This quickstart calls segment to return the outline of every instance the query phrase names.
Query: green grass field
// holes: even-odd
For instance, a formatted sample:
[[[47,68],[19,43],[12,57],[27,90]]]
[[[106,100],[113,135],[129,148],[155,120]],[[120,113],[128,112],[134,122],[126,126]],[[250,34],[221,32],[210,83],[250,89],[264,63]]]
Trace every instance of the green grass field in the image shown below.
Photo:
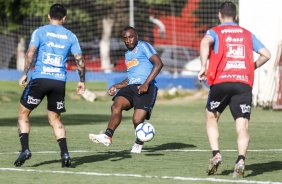
[[[67,135],[67,140],[74,168],[61,168],[59,153],[59,148],[47,119],[46,101],[33,111],[30,118],[31,125],[30,142],[30,148],[33,154],[31,159],[27,161],[22,167],[14,167],[13,163],[19,154],[20,146],[17,129],[17,117],[18,103],[22,89],[17,86],[17,82],[1,82],[0,99],[0,142],[0,179],[1,183],[19,183],[23,184],[40,183],[53,183],[57,184],[70,183],[90,183],[103,184],[107,183],[122,184],[153,184],[157,183],[166,184],[194,183],[198,184],[217,183],[257,183],[261,184],[278,183],[282,184],[282,170],[281,125],[282,111],[265,110],[253,108],[250,126],[251,141],[246,161],[245,179],[233,179],[232,174],[237,154],[235,126],[228,108],[223,114],[219,122],[221,135],[220,140],[221,152],[223,156],[223,162],[215,176],[206,176],[206,170],[211,154],[210,148],[205,133],[204,112],[205,100],[201,98],[192,100],[186,96],[172,99],[157,99],[150,122],[154,125],[156,132],[154,139],[144,145],[144,151],[140,154],[129,154],[135,138],[131,118],[132,110],[125,113],[121,124],[115,133],[112,145],[108,147],[91,142],[88,137],[88,133],[98,133],[106,128],[110,113],[111,97],[100,97],[93,103],[85,101],[74,93],[76,83],[69,84],[67,88],[66,104],[67,112],[62,115],[62,122],[66,125]],[[88,83],[87,88],[98,91],[105,90],[106,86],[104,83]]]

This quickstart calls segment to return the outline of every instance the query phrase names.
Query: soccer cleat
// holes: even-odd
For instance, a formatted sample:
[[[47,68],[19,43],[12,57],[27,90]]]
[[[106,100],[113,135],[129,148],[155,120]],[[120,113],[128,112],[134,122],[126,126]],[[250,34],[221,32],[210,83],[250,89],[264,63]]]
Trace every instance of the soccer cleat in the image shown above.
[[[92,141],[96,143],[100,143],[105,145],[107,146],[111,145],[112,141],[112,138],[107,136],[106,134],[89,134],[89,137]]]
[[[210,163],[208,167],[207,172],[208,175],[212,175],[216,173],[218,168],[221,163],[222,165],[222,157],[220,153],[217,153],[214,157],[210,159]]]
[[[242,159],[235,165],[234,169],[233,178],[243,178],[244,176],[245,164],[243,160]]]
[[[61,159],[62,167],[71,167],[71,159],[68,153],[64,153]]]
[[[26,160],[30,159],[32,155],[30,150],[29,149],[25,149],[27,150],[22,151],[17,159],[14,163],[15,166],[18,167],[24,164]]]
[[[142,145],[135,143],[132,148],[131,153],[141,153],[143,145]]]

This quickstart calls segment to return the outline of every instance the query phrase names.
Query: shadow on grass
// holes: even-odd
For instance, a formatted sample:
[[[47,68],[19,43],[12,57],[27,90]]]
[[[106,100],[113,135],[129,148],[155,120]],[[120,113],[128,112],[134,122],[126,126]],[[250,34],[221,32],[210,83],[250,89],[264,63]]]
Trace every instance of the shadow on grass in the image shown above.
[[[87,114],[71,114],[73,115],[62,114],[61,116],[61,120],[64,125],[78,125],[98,123],[105,123],[109,121],[110,115],[99,115],[95,114],[91,115]],[[29,120],[31,124],[31,126],[50,126],[48,120],[47,115],[41,116],[32,116],[32,114],[31,113]],[[17,119],[15,118],[5,118],[0,120],[0,126],[17,126]],[[123,120],[131,119],[131,117],[123,116]]]
[[[72,164],[71,168],[75,168],[77,166],[88,163],[93,163],[108,160],[110,160],[114,162],[119,161],[125,159],[131,158],[133,156],[128,152],[130,151],[124,151],[122,152],[98,152],[97,154],[93,155],[78,157],[73,157],[72,160],[71,158]],[[30,166],[31,167],[38,167],[44,165],[52,164],[56,163],[61,164],[61,160],[48,160],[50,161],[46,161]]]
[[[124,150],[122,151],[117,151],[101,152],[97,152],[97,154],[93,155],[78,157],[74,157],[70,160],[72,160],[72,167],[74,167],[87,163],[91,163],[109,160],[113,162],[119,161],[125,159],[132,158],[132,155],[129,150]],[[195,145],[180,143],[167,143],[158,146],[146,148],[145,150],[150,153],[143,152],[145,156],[162,156],[165,154],[161,153],[157,153],[158,151],[169,150],[185,148],[193,148],[197,147]],[[52,164],[56,163],[61,164],[61,160],[56,159],[56,160],[45,161],[31,166],[29,167],[38,167],[44,165]]]
[[[150,152],[161,151],[170,150],[174,150],[174,149],[179,151],[179,149],[188,148],[196,148],[196,146],[191,144],[178,143],[172,142],[174,143],[168,143],[160,145],[153,147],[143,148],[147,151]]]
[[[263,163],[259,163],[248,165],[246,165],[245,170],[248,171],[253,171],[250,174],[246,175],[245,174],[245,178],[248,177],[250,177],[260,175],[266,172],[271,172],[275,171],[282,170],[282,162],[280,161],[271,161],[273,162]],[[226,170],[221,173],[223,175],[228,175],[234,172],[232,171],[234,170]]]

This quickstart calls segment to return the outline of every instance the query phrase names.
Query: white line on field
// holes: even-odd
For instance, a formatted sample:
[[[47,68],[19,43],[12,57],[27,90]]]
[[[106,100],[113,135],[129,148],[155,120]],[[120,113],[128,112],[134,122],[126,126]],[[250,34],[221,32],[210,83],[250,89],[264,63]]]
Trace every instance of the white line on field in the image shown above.
[[[142,150],[142,152],[209,152],[212,150],[196,150],[198,149],[190,150],[185,150],[173,149],[170,149],[166,150]],[[107,150],[102,151],[92,150],[74,150],[68,152],[75,153],[84,153],[101,152],[125,152],[127,151],[121,150],[111,150],[105,151]],[[248,152],[282,152],[282,149],[259,149],[257,150],[248,150]],[[46,154],[59,153],[59,151],[40,151],[36,152],[31,152],[34,154]],[[19,152],[0,152],[0,156],[2,154],[19,154]],[[221,152],[237,152],[237,150],[221,150]],[[129,153],[129,150],[128,151]]]
[[[170,179],[186,181],[205,181],[227,183],[238,183],[257,184],[282,184],[281,182],[262,181],[244,180],[233,180],[210,178],[197,178],[187,177],[183,177],[175,176],[177,177],[171,176],[152,176],[148,175],[132,174],[128,174],[110,173],[106,173],[86,172],[82,172],[64,171],[60,171],[42,170],[26,169],[6,168],[0,168],[0,170],[5,171],[27,172],[47,173],[64,174],[84,175],[97,176],[107,176],[126,177],[145,178],[151,178],[166,179]]]

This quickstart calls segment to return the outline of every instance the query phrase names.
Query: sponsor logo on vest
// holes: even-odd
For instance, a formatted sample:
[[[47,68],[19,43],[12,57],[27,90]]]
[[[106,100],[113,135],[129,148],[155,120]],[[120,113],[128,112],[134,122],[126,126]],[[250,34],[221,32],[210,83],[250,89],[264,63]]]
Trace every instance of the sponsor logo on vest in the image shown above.
[[[245,62],[243,61],[227,61],[227,63],[225,69],[246,69]]]
[[[49,53],[44,52],[42,57],[42,61],[44,64],[48,64],[59,67],[62,66],[63,66],[63,56]]]
[[[211,103],[210,101],[210,105],[211,109],[217,108],[220,104],[220,102],[216,102],[212,101]]]
[[[245,58],[245,46],[241,44],[227,44],[227,50],[226,57],[237,58]]]
[[[251,109],[250,105],[247,106],[246,104],[241,104],[240,106],[242,110],[242,113],[250,113]]]
[[[47,32],[46,35],[47,36],[48,36],[61,39],[68,39],[67,35],[56,34],[51,32]]]
[[[64,102],[62,101],[60,102],[56,102],[57,104],[57,109],[63,109],[64,107]]]
[[[53,42],[49,42],[46,44],[48,47],[61,48],[63,49],[65,46],[63,45],[56,44]]]
[[[243,38],[233,38],[229,36],[228,36],[225,41],[228,42],[243,42]]]
[[[243,33],[243,30],[239,28],[237,29],[225,29],[221,30],[222,35],[223,34],[228,33]]]
[[[129,61],[126,63],[127,69],[132,68],[130,67],[136,66],[140,63],[138,61],[135,57],[133,60]]]
[[[42,101],[39,99],[35,99],[34,97],[30,96],[28,96],[27,104],[28,103],[29,104],[33,104],[37,105]]]
[[[235,79],[236,80],[248,82],[248,76],[244,75],[230,74],[226,75],[221,75],[220,78],[223,79]]]
[[[60,72],[60,68],[49,67],[43,66],[43,72]]]

